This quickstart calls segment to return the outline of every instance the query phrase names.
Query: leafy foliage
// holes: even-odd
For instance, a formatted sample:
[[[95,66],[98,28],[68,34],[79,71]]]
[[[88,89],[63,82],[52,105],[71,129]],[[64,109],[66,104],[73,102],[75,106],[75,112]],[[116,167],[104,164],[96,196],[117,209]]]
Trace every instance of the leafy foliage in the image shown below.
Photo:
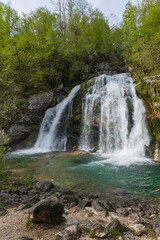
[[[128,65],[132,67],[134,71],[140,71],[143,75],[159,72],[160,66],[160,0],[143,0],[142,3],[136,6],[132,5],[129,1],[126,6],[126,9],[123,15],[122,31],[123,35],[124,52],[123,53],[125,59]]]
[[[112,52],[116,53],[115,48],[111,41],[112,32],[107,21],[101,12],[92,8],[85,0],[58,0],[56,4],[56,10],[52,12],[45,8],[40,8],[33,12],[20,18],[14,9],[0,2],[0,73],[1,95],[5,93],[10,95],[18,89],[22,97],[38,92],[42,92],[55,87],[62,83],[70,87],[80,82],[82,76],[86,69],[86,65],[92,62],[91,57],[95,52],[99,52],[106,60],[114,61]]]

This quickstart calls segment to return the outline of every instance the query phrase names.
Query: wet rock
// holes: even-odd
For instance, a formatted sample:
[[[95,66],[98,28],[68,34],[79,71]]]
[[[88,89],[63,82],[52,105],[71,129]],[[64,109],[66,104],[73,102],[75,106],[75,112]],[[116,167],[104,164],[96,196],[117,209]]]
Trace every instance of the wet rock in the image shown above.
[[[73,136],[72,137],[71,135],[67,137],[66,150],[69,151],[74,151],[78,149],[79,143],[78,139]]]
[[[99,201],[100,200],[94,200],[92,203],[92,212],[96,215],[106,217],[107,213],[105,209],[104,209],[102,205]]]
[[[70,205],[68,206],[73,207],[79,204],[79,198],[73,195],[73,194],[71,195],[62,195],[60,198],[60,199],[63,204]]]
[[[104,239],[107,235],[107,229],[105,227],[98,223],[97,223],[95,224],[94,224],[91,230],[90,235],[91,238],[102,239]]]
[[[90,200],[94,199],[98,199],[99,197],[97,194],[93,193],[88,196]]]
[[[58,198],[54,197],[50,196],[52,197],[45,198],[47,199],[42,200],[36,204],[30,209],[29,216],[31,221],[34,222],[39,222],[50,223],[56,225],[58,225],[62,220],[62,215],[64,211],[64,207],[63,207],[62,203],[59,202]]]
[[[81,230],[79,226],[80,225],[74,224],[76,225],[72,225],[66,228],[58,235],[57,234],[56,240],[78,240],[80,238],[81,234]]]
[[[38,182],[36,183],[36,187],[40,190],[46,192],[52,189],[53,187],[54,189],[54,184],[53,186],[52,182],[48,181],[43,181],[45,182]]]
[[[140,224],[136,223],[138,224],[130,223],[129,222],[128,227],[135,235],[140,236],[146,233],[146,227],[142,224],[138,223]]]
[[[160,215],[157,216],[150,221],[150,224],[153,229],[158,236],[160,236]]]

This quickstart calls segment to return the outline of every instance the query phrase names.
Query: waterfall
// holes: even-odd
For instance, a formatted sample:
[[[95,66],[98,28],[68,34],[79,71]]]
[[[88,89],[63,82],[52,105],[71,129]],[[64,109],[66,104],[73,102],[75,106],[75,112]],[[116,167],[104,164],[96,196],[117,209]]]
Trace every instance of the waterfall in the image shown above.
[[[85,93],[82,102],[83,128],[81,136],[81,144],[80,148],[87,151],[96,151],[100,153],[112,154],[117,153],[121,153],[122,155],[126,155],[143,157],[145,154],[145,146],[149,146],[150,140],[146,126],[145,121],[145,109],[143,103],[136,94],[133,82],[131,77],[127,74],[118,74],[113,76],[102,75],[91,80],[84,86]]]
[[[65,111],[68,106],[68,111],[71,112],[72,101],[75,96],[80,88],[79,84],[78,86],[74,87],[70,93],[67,98],[64,99],[64,100],[54,107],[47,110],[41,124],[40,130],[38,138],[34,147],[35,152],[39,152],[60,151],[65,151],[66,149],[67,136],[66,135],[66,121],[65,117],[66,117]]]
[[[41,153],[53,151],[66,151],[67,134],[66,129],[67,120],[68,114],[71,114],[72,108],[72,101],[75,96],[80,88],[80,84],[79,86],[74,87],[68,96],[61,102],[54,107],[47,110],[41,124],[37,140],[33,148],[19,151],[16,153],[23,154],[28,154]]]

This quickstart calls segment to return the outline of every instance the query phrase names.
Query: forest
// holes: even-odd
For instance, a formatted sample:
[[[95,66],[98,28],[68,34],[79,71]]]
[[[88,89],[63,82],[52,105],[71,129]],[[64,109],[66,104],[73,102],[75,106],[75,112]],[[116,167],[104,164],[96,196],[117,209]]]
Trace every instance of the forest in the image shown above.
[[[122,22],[117,26],[109,26],[109,22],[99,10],[93,8],[86,0],[58,0],[54,6],[55,10],[51,11],[45,8],[39,8],[27,15],[25,13],[21,18],[16,11],[9,6],[0,3],[0,74],[1,96],[6,92],[10,94],[16,91],[23,96],[36,92],[45,91],[62,83],[71,87],[80,82],[87,63],[92,61],[92,56],[96,53],[111,64],[117,66],[121,66],[125,64],[135,72],[139,72],[140,74],[149,75],[158,72],[160,67],[160,0],[143,0],[142,3],[135,6],[130,2],[127,3]]]

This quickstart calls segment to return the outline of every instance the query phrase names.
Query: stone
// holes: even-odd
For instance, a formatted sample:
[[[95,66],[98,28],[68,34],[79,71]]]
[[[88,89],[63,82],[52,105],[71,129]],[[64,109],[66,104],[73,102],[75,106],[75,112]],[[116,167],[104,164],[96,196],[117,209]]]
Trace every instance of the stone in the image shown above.
[[[111,217],[114,221],[114,219],[118,219],[120,221],[124,219],[124,216],[120,214],[113,212],[109,212],[109,217]]]
[[[45,182],[38,182],[36,183],[36,187],[40,190],[44,192],[46,192],[55,187],[54,186],[52,183],[53,182],[47,181],[43,181]]]
[[[141,222],[140,218],[137,213],[134,212],[130,214],[129,217],[132,222],[136,223],[140,223]]]
[[[14,141],[21,141],[27,137],[31,131],[31,128],[28,126],[24,124],[23,124],[19,123],[21,124],[14,124],[10,127],[9,131],[9,135],[10,139],[9,141],[13,142]]]
[[[62,96],[62,94],[58,92],[54,91],[55,92],[50,91],[50,92],[43,93],[32,95],[29,97],[28,102],[28,110],[31,111],[38,111],[45,110],[49,107],[55,106],[58,103],[63,100],[64,96]]]
[[[75,225],[68,226],[68,227],[64,229],[61,233],[56,236],[56,240],[78,240],[80,238],[81,234],[81,230],[79,226],[80,225],[75,224]]]
[[[107,229],[105,227],[98,223],[95,223],[92,228],[90,233],[90,237],[92,238],[101,239],[105,238],[107,235]]]
[[[135,235],[140,236],[146,233],[147,232],[146,228],[143,224],[139,223],[140,224],[136,223],[138,224],[131,223],[128,223],[128,227]]]
[[[138,238],[132,234],[134,233],[132,233],[128,231],[123,234],[123,239],[126,240],[134,240]]]
[[[71,135],[67,137],[66,150],[69,151],[76,151],[78,149],[79,143],[78,139],[73,136],[72,137]]]
[[[52,196],[40,201],[31,208],[29,212],[29,216],[31,221],[34,222],[39,222],[48,223],[56,225],[60,224],[62,221],[62,215],[64,211],[64,206],[60,202],[57,197],[54,197]]]
[[[130,213],[129,212],[127,208],[117,208],[116,211],[117,213],[122,215],[126,216]]]
[[[47,107],[48,107],[49,104],[52,103],[53,99],[53,93],[51,92],[46,92],[48,93],[43,93],[39,94],[31,95],[28,100],[29,106],[28,105],[28,110],[30,110],[45,109]]]
[[[118,232],[123,233],[124,229],[123,231],[123,226],[121,224],[118,220],[119,219],[114,219],[108,226],[108,228],[112,231],[117,230]]]
[[[92,212],[96,215],[106,217],[107,213],[105,209],[103,207],[99,201],[100,200],[94,200],[92,203]]]
[[[156,143],[154,155],[154,160],[160,162],[160,155],[159,144],[157,141]]]
[[[160,237],[160,215],[157,216],[151,220],[150,221],[149,223],[156,234]]]
[[[74,219],[70,218],[72,219],[67,219],[65,223],[66,226],[76,225],[80,224],[79,223],[77,219]]]
[[[71,194],[72,195],[66,194],[68,195],[62,195],[60,198],[60,199],[62,203],[67,205],[71,205],[71,207],[73,207],[79,204],[79,198]]]

